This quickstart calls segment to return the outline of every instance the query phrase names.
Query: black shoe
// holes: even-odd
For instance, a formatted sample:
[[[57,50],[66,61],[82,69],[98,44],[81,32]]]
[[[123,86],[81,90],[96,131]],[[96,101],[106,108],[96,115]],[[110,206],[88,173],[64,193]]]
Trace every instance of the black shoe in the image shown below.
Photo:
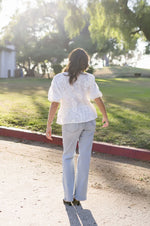
[[[81,201],[79,201],[74,198],[72,203],[75,205],[80,206],[81,205],[80,202]]]
[[[63,198],[63,201],[64,205],[72,206],[72,203],[64,200]]]

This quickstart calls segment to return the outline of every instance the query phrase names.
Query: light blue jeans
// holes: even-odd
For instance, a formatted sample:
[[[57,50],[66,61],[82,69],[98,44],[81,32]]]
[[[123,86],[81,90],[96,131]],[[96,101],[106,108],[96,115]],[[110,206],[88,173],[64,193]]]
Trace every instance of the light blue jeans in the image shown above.
[[[81,123],[75,123],[65,124],[62,126],[63,146],[63,155],[62,159],[63,163],[63,178],[64,196],[64,200],[67,201],[73,201],[73,197],[74,198],[80,201],[86,200],[87,196],[88,177],[91,155],[92,146],[93,138],[95,130],[96,123],[94,119],[92,121]],[[79,153],[78,157],[76,174],[75,176],[75,171],[74,158],[76,151],[77,141],[78,143],[78,147]]]

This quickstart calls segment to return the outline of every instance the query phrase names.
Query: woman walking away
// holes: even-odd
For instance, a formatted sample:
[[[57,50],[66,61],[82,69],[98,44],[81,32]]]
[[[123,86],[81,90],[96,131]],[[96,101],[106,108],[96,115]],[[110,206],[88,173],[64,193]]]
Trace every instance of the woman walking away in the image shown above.
[[[88,68],[89,57],[85,50],[78,48],[72,51],[69,56],[69,60],[68,64],[63,72],[58,74],[54,77],[50,87],[48,95],[48,99],[51,103],[48,118],[46,134],[46,137],[51,140],[51,133],[52,131],[51,126],[59,104],[60,104],[60,108],[58,112],[57,119],[58,124],[62,125],[63,149],[63,155],[62,159],[63,167],[63,179],[64,197],[63,201],[65,205],[80,205],[80,201],[86,200],[87,196],[87,192],[88,178],[91,154],[93,138],[95,130],[97,114],[95,109],[90,100],[94,100],[98,106],[103,116],[102,121],[103,127],[107,127],[109,124],[104,104],[101,98],[102,94],[97,85],[95,81],[95,77],[91,74],[83,72]],[[77,170],[75,176],[74,158],[76,151],[77,142],[78,142],[79,152],[77,164]]]

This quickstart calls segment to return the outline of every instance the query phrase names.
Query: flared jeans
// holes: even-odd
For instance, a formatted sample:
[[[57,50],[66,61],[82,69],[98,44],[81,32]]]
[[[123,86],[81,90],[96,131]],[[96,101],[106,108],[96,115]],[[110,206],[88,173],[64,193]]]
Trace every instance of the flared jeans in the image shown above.
[[[86,200],[87,196],[88,177],[91,155],[92,146],[93,138],[95,130],[96,123],[95,120],[90,121],[81,123],[73,123],[65,124],[62,126],[63,146],[63,155],[62,159],[63,167],[63,180],[64,196],[64,200],[67,201],[73,201],[73,198],[80,201]],[[76,174],[75,176],[75,167],[74,158],[76,153],[77,141],[78,143],[78,149],[79,153],[77,161],[77,165]]]

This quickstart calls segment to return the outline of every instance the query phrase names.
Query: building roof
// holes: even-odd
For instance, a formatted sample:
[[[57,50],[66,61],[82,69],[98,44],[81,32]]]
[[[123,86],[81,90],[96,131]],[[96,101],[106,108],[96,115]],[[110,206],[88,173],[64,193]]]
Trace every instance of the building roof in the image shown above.
[[[0,45],[0,52],[3,51],[5,51],[10,52],[15,51],[15,46],[13,45],[8,45],[4,46]]]

